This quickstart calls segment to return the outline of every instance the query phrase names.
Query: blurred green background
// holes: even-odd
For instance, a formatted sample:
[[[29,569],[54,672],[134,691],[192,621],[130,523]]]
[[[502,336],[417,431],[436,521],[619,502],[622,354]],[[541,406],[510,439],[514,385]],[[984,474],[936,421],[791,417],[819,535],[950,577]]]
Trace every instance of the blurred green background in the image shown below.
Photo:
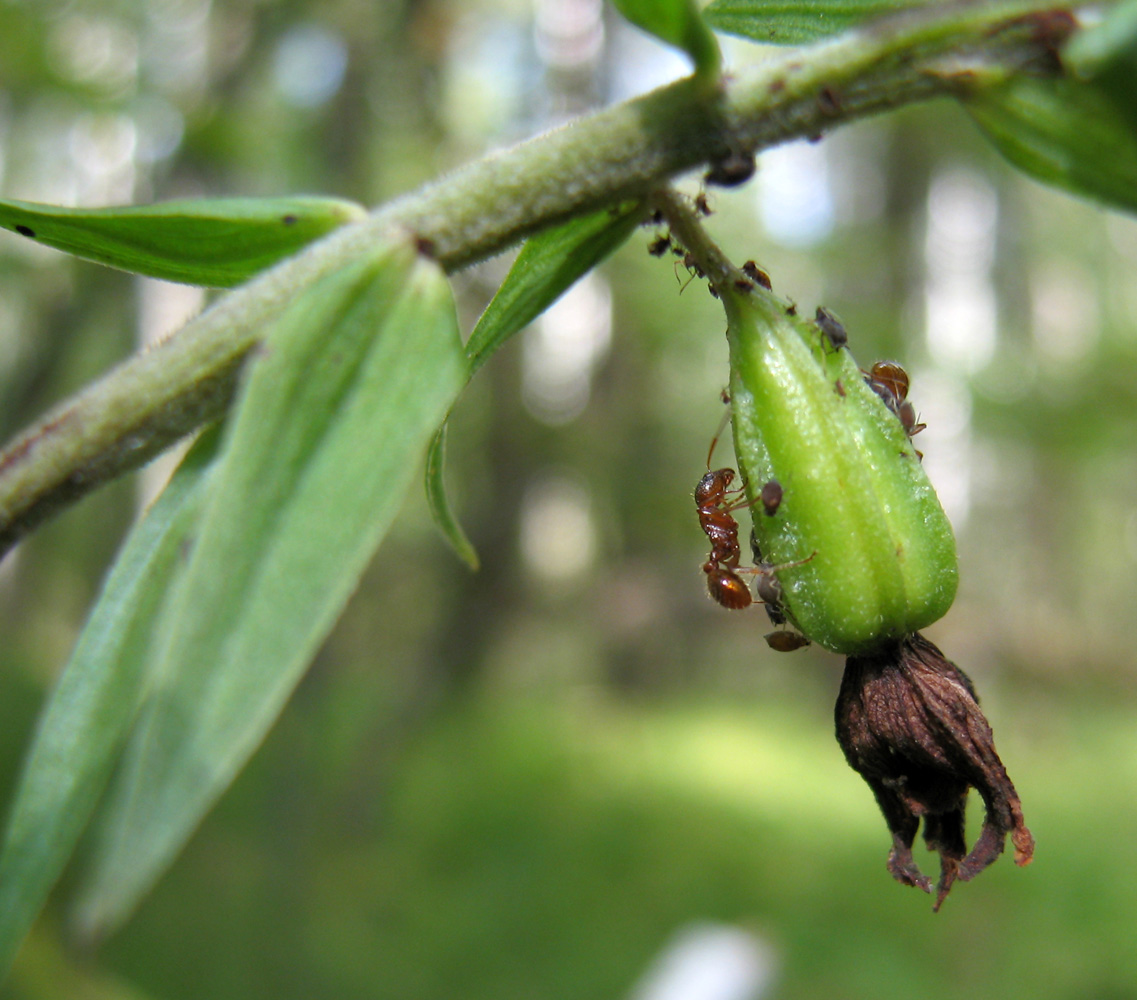
[[[670,261],[648,256],[646,230],[482,370],[452,420],[449,475],[458,509],[485,565],[474,577],[448,553],[416,492],[272,736],[129,926],[94,955],[67,945],[67,878],[0,992],[4,998],[609,998],[721,1000],[756,998],[1022,997],[1118,1000],[1137,996],[1137,859],[1127,851],[1137,819],[1137,689],[1132,651],[1137,635],[1137,224],[1013,176],[954,105],[941,101],[770,152],[747,187],[711,193],[712,230],[738,261],[753,257],[804,310],[824,303],[843,317],[860,363],[891,356],[906,364],[927,429],[917,442],[959,534],[963,583],[954,610],[928,634],[974,678],[1038,845],[1035,864],[1019,871],[1006,858],[932,914],[928,897],[893,883],[884,868],[889,839],[868,788],[845,765],[831,731],[841,660],[813,649],[782,656],[766,648],[763,612],[728,613],[707,599],[699,566],[707,549],[690,500],[719,417],[727,373],[722,314],[699,282],[683,290]],[[198,195],[328,192],[376,204],[488,150],[680,75],[684,64],[591,0],[9,0],[0,3],[0,192],[6,197],[85,206]],[[203,304],[196,292],[111,272],[0,233],[0,428],[5,436]],[[162,464],[101,491],[38,532],[0,566],[0,802],[8,802],[40,702],[68,652],[122,534],[170,468]],[[454,279],[468,330],[509,264],[495,259]],[[728,44],[730,62],[762,57],[760,50]]]

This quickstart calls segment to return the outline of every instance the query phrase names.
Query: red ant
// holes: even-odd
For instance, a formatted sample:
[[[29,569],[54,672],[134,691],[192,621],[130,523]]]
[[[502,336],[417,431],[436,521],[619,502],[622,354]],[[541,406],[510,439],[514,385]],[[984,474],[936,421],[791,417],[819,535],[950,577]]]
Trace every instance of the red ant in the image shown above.
[[[812,559],[816,553],[804,560],[775,566],[762,562],[756,567],[740,568],[741,549],[738,535],[739,527],[731,513],[735,510],[751,506],[756,501],[731,499],[743,493],[745,488],[729,489],[737,473],[731,468],[709,469],[696,486],[694,497],[701,527],[711,542],[711,551],[702,567],[707,576],[708,592],[715,601],[727,609],[742,610],[754,602],[750,589],[740,574],[758,575],[759,598],[766,603],[779,606],[781,599],[781,588],[774,574],[780,570],[804,564]],[[712,442],[708,454],[708,468],[719,435],[730,417],[728,410]],[[724,392],[724,402],[729,401]]]

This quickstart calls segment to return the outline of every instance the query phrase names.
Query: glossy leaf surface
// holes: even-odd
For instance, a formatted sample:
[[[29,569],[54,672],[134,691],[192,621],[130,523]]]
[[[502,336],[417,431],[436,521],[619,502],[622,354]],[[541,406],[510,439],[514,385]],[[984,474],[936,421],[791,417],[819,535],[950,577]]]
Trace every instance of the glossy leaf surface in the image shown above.
[[[364,209],[355,203],[320,197],[170,201],[153,205],[92,209],[67,208],[14,201],[0,201],[0,227],[59,250],[126,271],[186,284],[219,287],[235,286],[335,228],[366,215]]]

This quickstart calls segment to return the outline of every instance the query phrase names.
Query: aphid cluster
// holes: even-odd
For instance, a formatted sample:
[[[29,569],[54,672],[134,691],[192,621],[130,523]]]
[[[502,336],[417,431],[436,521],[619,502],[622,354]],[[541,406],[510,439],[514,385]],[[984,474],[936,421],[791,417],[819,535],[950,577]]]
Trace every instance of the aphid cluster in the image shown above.
[[[656,236],[648,245],[648,251],[652,256],[663,257],[670,251],[676,257],[675,266],[677,279],[681,280],[677,269],[682,266],[689,276],[682,286],[681,293],[694,278],[707,277],[693,254],[688,252],[670,231]],[[748,292],[758,285],[768,291],[772,290],[772,285],[768,274],[752,260],[747,260],[740,269],[744,277],[735,279],[734,284],[739,291]],[[692,205],[697,214],[705,217],[714,214],[706,192],[700,192],[691,199]],[[649,220],[652,225],[661,225],[665,217],[658,211]],[[712,297],[719,298],[719,292],[713,284],[708,284],[708,290]]]

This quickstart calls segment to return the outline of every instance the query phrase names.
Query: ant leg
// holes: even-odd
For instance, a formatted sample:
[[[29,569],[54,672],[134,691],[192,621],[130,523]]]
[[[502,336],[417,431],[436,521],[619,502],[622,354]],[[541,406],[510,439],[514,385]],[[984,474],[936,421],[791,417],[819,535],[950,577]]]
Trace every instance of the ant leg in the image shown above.
[[[763,572],[771,574],[778,572],[785,569],[792,568],[806,564],[813,560],[817,554],[815,549],[809,557],[797,561],[785,563],[777,565],[764,565]]]

